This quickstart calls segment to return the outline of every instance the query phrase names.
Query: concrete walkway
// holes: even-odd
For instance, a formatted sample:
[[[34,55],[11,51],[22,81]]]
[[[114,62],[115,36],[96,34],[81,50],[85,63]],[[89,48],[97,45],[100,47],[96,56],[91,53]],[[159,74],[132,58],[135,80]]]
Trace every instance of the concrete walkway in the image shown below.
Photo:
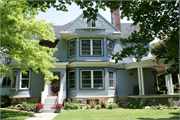
[[[59,114],[60,113],[35,113],[34,116],[30,117],[27,119],[25,120],[52,120],[55,116]]]

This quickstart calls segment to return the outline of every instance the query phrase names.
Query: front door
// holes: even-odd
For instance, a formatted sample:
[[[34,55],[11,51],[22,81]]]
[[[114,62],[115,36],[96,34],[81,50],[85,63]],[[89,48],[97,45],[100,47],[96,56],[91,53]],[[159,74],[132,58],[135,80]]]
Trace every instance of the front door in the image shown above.
[[[54,72],[53,74],[54,76],[58,76],[59,78],[59,79],[56,79],[52,80],[51,85],[51,96],[58,96],[58,93],[60,89],[60,78],[60,73],[58,73]]]

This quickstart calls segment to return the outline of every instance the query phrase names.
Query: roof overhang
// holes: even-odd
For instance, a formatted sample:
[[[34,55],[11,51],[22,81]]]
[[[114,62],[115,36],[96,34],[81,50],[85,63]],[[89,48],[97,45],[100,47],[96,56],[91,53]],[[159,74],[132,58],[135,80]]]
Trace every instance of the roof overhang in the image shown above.
[[[55,66],[55,68],[66,68],[69,63],[70,62],[60,62],[58,63],[53,63],[51,64]]]

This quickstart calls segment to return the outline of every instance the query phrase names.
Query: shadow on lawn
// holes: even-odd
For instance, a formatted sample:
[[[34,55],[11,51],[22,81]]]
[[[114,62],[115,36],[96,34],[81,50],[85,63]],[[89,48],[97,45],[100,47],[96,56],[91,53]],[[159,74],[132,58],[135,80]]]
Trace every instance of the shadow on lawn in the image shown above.
[[[175,119],[179,120],[180,116],[179,117],[179,113],[173,112],[169,114],[173,114],[174,116],[167,118],[156,118],[159,119]],[[154,120],[156,119],[150,118],[139,118],[137,119],[143,119]]]
[[[33,113],[20,112],[7,110],[1,110],[1,119],[6,119],[16,117],[20,117],[18,118],[23,117],[29,117],[33,116]]]

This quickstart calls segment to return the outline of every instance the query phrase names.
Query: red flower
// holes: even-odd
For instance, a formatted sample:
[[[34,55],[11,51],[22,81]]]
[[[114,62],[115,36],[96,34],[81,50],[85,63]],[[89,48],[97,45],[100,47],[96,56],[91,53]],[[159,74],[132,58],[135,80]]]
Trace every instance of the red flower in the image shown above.
[[[44,109],[42,108],[44,108],[42,103],[38,103],[36,106],[36,108]]]
[[[56,104],[56,108],[60,108],[61,109],[63,107],[62,104]]]

